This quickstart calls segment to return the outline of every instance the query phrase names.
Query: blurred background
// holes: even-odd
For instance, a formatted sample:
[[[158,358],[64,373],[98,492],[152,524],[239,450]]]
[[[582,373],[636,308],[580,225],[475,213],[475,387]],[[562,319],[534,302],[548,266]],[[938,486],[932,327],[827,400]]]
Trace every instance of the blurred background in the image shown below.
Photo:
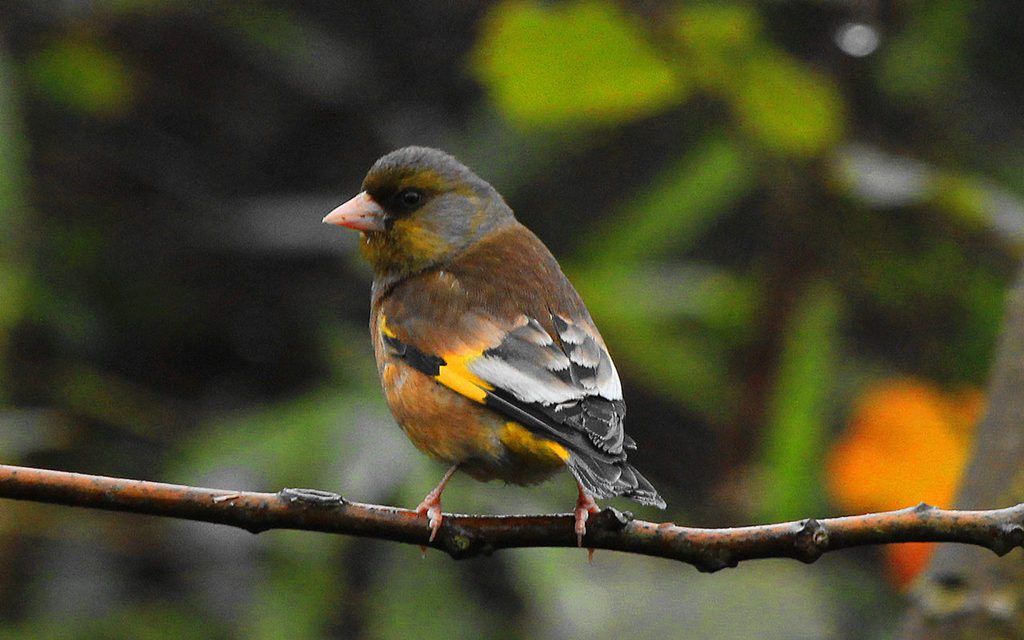
[[[271,491],[290,485],[338,491],[349,499],[414,507],[444,470],[413,449],[388,415],[376,378],[367,328],[370,275],[356,252],[357,234],[319,224],[323,214],[358,191],[364,172],[380,154],[407,144],[435,145],[455,154],[501,191],[522,221],[547,242],[585,298],[623,377],[635,463],[670,502],[665,514],[620,499],[606,502],[644,518],[704,526],[725,526],[902,507],[924,501],[949,507],[984,400],[984,385],[1024,230],[1024,4],[1003,0],[626,2],[510,0],[499,2],[218,2],[6,0],[0,8],[0,461],[7,463],[231,489]],[[463,562],[398,544],[301,532],[251,534],[220,526],[7,501],[0,502],[0,638],[595,638],[634,637],[887,638],[903,608],[903,591],[929,552],[925,545],[830,553],[811,567],[787,560],[756,561],[709,576],[681,564],[598,551],[593,565],[577,550],[516,550]],[[566,512],[575,502],[569,475],[530,490],[456,477],[445,494],[445,508],[461,513]]]

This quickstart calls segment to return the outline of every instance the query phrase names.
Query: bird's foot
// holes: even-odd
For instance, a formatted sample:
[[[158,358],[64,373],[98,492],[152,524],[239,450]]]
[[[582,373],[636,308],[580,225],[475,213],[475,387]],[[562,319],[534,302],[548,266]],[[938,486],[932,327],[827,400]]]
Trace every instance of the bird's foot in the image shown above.
[[[428,542],[432,542],[435,538],[442,522],[441,502],[439,493],[435,495],[432,491],[415,509],[416,513],[421,514],[426,514],[428,521],[428,527],[432,530]]]
[[[450,479],[458,469],[458,464],[455,464],[446,472],[439,483],[423,500],[415,509],[416,513],[427,515],[428,523],[431,533],[428,542],[432,542],[435,538],[442,522],[441,501],[441,494]]]
[[[584,491],[581,486],[577,504],[574,510],[575,520],[575,531],[577,535],[578,542],[578,546],[582,547],[582,540],[586,532],[586,524],[591,513],[596,513],[601,510],[590,494]]]

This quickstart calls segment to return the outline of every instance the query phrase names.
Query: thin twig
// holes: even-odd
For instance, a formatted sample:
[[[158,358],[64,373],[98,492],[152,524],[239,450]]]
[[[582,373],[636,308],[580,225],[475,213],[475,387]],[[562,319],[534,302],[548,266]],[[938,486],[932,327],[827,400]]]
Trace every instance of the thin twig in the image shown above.
[[[466,558],[512,547],[577,547],[573,514],[489,516],[446,514],[438,535],[431,543],[425,516],[406,509],[357,503],[328,492],[298,489],[263,493],[204,488],[12,466],[0,464],[0,497],[6,498],[205,521],[239,527],[255,533],[271,529],[297,529],[371,537],[437,548],[456,558]],[[951,511],[923,505],[891,512],[722,529],[694,528],[634,519],[631,514],[608,508],[590,518],[583,546],[680,560],[708,573],[736,565],[743,560],[786,556],[810,563],[828,551],[863,545],[906,542],[955,542],[982,546],[1002,555],[1024,542],[1024,505],[988,511]]]

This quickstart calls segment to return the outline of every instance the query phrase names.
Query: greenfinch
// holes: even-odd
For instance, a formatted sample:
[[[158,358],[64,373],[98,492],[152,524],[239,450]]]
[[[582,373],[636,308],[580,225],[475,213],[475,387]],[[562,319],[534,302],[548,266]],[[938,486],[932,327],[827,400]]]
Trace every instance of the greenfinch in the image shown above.
[[[437,149],[413,146],[396,150],[375,161],[365,178],[360,193],[329,213],[322,221],[361,231],[361,252],[373,269],[370,329],[381,384],[393,415],[414,446],[451,468],[416,509],[426,516],[432,541],[442,523],[441,492],[457,469],[479,480],[497,479],[521,485],[538,483],[567,468],[576,482],[575,531],[581,544],[589,514],[599,510],[594,499],[621,496],[664,509],[665,503],[653,486],[627,461],[627,451],[636,447],[623,428],[625,409],[619,377],[603,341],[585,305],[546,246],[514,217],[513,212],[494,188],[453,157]]]

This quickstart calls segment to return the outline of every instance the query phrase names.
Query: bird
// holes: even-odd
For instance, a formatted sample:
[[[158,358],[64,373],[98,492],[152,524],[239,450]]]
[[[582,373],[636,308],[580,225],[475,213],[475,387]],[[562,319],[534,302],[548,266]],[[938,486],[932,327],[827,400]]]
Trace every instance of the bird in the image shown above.
[[[449,467],[438,485],[420,503],[415,512],[426,517],[432,543],[442,523],[441,493],[457,470],[481,481],[496,479],[519,485],[534,485],[567,469],[576,482],[578,497],[573,513],[577,542],[581,547],[589,515],[600,510],[595,500],[622,495],[641,504],[665,508],[666,503],[649,481],[627,461],[627,452],[637,446],[622,428],[626,407],[617,370],[584,302],[540,239],[520,223],[497,190],[448,153],[432,148],[409,145],[381,156],[367,172],[359,193],[327,214],[322,222],[360,231],[360,252],[372,267],[370,330],[378,372],[387,403],[399,426],[417,448]]]

